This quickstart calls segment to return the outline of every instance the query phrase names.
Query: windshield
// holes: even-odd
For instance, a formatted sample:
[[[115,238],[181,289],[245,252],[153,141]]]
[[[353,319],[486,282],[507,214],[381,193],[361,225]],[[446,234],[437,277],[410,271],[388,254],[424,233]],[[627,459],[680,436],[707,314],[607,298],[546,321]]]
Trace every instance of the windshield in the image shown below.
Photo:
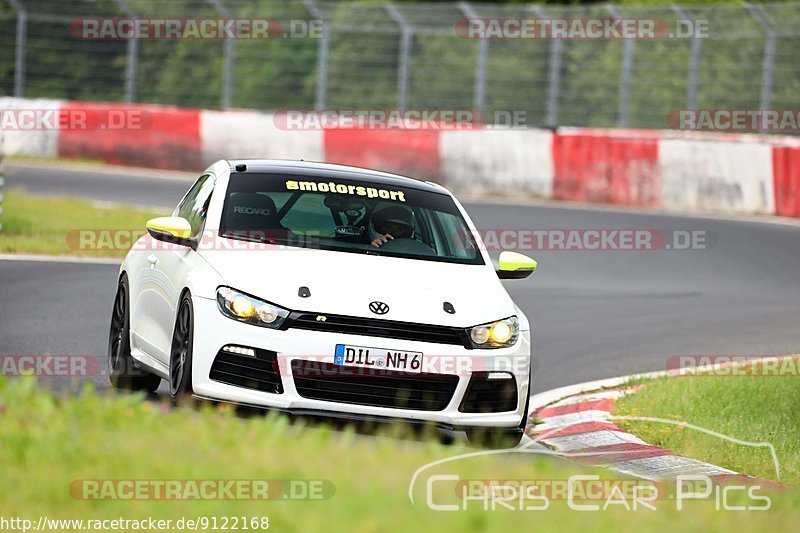
[[[270,174],[249,173],[230,175],[219,232],[225,237],[247,240],[257,240],[282,245],[466,264],[484,264],[473,237],[452,198],[448,195],[397,186],[393,184],[341,178],[310,177],[287,174]]]

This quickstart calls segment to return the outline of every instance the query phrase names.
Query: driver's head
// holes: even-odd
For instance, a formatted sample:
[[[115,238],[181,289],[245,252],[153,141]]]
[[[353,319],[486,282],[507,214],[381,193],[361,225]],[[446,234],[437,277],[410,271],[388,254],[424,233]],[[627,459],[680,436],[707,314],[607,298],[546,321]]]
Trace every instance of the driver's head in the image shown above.
[[[376,209],[372,216],[372,224],[375,231],[379,234],[389,234],[396,238],[412,238],[416,225],[413,212],[409,207],[394,205]]]

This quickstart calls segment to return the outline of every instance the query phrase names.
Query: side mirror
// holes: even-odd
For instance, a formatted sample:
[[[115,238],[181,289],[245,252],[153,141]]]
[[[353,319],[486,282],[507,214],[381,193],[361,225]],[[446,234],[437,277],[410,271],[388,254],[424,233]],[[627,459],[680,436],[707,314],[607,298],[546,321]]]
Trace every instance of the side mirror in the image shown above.
[[[500,279],[522,279],[527,277],[535,271],[538,263],[533,259],[525,255],[519,253],[507,251],[502,251],[495,271]]]
[[[187,220],[181,217],[159,217],[147,221],[146,228],[149,234],[155,239],[166,242],[190,247],[195,251],[197,248],[197,242],[190,239],[191,233],[191,225]]]

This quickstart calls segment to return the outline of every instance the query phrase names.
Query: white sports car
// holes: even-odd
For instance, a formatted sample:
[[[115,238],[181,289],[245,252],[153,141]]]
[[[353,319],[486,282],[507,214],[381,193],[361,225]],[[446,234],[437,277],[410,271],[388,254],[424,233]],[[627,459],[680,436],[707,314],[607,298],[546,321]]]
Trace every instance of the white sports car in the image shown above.
[[[152,219],[121,265],[110,333],[108,366],[114,386],[155,391],[163,378],[168,381],[170,394],[286,411],[358,419],[401,419],[434,424],[443,428],[519,440],[524,429],[529,391],[530,353],[530,323],[505,290],[499,279],[524,278],[536,268],[536,261],[514,252],[502,252],[495,267],[462,205],[442,186],[377,171],[328,164],[269,160],[219,161],[211,166],[197,180],[170,217]]]

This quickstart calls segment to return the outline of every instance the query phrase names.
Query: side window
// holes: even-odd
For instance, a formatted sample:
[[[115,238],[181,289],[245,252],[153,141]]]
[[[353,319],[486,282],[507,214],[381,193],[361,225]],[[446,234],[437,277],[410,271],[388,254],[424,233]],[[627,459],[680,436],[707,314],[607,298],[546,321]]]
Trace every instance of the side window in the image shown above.
[[[190,223],[192,230],[191,238],[197,238],[200,234],[203,228],[211,196],[214,186],[214,180],[208,175],[203,175],[196,182],[175,210],[175,215],[184,218]]]
[[[436,233],[443,233],[437,236],[437,240],[441,240],[443,255],[451,257],[466,259],[471,259],[477,256],[478,252],[474,244],[472,233],[464,224],[460,217],[447,213],[438,213],[438,224],[435,225],[440,229]]]

